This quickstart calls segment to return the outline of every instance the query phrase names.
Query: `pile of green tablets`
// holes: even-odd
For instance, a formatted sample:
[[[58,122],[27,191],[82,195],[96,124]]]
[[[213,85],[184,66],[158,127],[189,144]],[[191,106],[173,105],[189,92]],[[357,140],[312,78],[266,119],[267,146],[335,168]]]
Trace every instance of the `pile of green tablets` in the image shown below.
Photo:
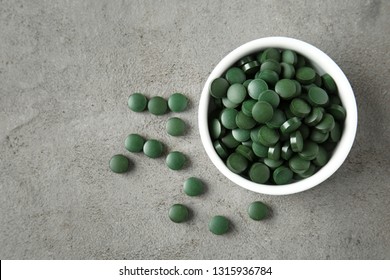
[[[305,57],[291,50],[283,50],[272,48],[268,48],[256,54],[246,56],[239,60],[220,77],[212,81],[210,86],[211,104],[211,111],[209,115],[209,129],[215,150],[231,171],[257,183],[266,184],[287,184],[310,176],[327,163],[342,134],[346,111],[341,103],[336,84],[329,74],[320,75]]]

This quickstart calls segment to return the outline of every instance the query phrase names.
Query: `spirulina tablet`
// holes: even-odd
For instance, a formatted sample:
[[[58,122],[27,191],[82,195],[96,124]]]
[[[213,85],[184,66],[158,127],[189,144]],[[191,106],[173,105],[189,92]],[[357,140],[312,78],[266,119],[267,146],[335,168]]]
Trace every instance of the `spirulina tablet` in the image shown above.
[[[186,109],[188,104],[188,100],[187,97],[180,93],[175,93],[171,95],[168,100],[168,105],[169,109],[173,112],[182,112]]]
[[[162,115],[166,113],[168,108],[167,101],[163,98],[159,96],[155,96],[150,99],[148,103],[148,109],[151,114],[156,115]]]
[[[305,66],[307,67],[302,67],[297,70],[296,75],[296,79],[301,83],[305,85],[309,84],[314,82],[316,74],[313,68]]]
[[[173,170],[178,170],[182,169],[186,161],[186,158],[183,153],[182,153],[178,151],[173,151],[168,154],[166,159],[166,163],[169,168]]]
[[[269,167],[262,163],[258,162],[254,163],[253,163],[249,170],[249,176],[250,178],[253,182],[262,184],[267,182],[270,176],[270,172]]]
[[[253,99],[258,100],[258,98],[261,93],[262,92],[268,89],[268,85],[267,84],[264,80],[260,79],[254,79],[248,84],[248,88],[247,88],[249,96]]]
[[[183,187],[184,193],[185,193],[189,196],[196,196],[201,195],[204,191],[204,185],[201,180],[195,177],[191,177],[186,180],[185,181]]]
[[[278,185],[282,185],[290,183],[293,178],[293,172],[288,168],[284,166],[279,166],[281,167],[276,168],[273,173],[273,178],[274,182]]]
[[[243,172],[248,166],[248,161],[245,157],[240,154],[236,152],[234,152],[227,158],[227,162],[226,163],[228,168],[233,172],[237,174],[239,174]]]
[[[222,78],[218,78],[212,81],[210,88],[210,92],[212,96],[219,99],[227,96],[227,91],[229,87],[229,83],[226,79]]]
[[[297,89],[296,85],[294,81],[289,79],[280,79],[275,85],[275,92],[279,94],[282,99],[286,99],[287,100],[293,98],[295,95],[296,97]]]
[[[265,123],[271,120],[273,116],[274,111],[272,105],[269,103],[265,101],[259,101],[253,106],[252,111],[252,115],[253,119],[257,121],[259,123]]]
[[[163,146],[161,142],[157,140],[153,139],[151,139],[146,141],[143,147],[143,151],[145,155],[151,158],[157,158],[161,156],[163,152]]]
[[[131,95],[130,95],[128,99],[128,106],[132,111],[136,112],[140,112],[144,111],[146,107],[148,102],[146,97],[143,94],[139,93],[135,93]]]
[[[180,136],[184,135],[186,128],[185,122],[181,119],[177,117],[173,117],[169,119],[168,120],[166,126],[167,133],[172,136]],[[215,131],[215,137],[216,135],[215,139],[219,137],[222,131],[221,125],[220,125],[219,121],[215,119],[213,123]],[[219,127],[219,131],[216,131],[218,129]]]
[[[269,210],[267,206],[263,203],[259,201],[252,202],[249,206],[247,211],[250,218],[254,220],[262,220],[267,217]]]
[[[241,84],[246,80],[246,76],[244,71],[241,69],[236,67],[232,67],[226,72],[225,77],[226,79],[231,85],[236,83]]]
[[[187,207],[181,204],[175,204],[171,206],[168,213],[170,220],[176,223],[181,223],[187,220],[189,215],[189,211]]]
[[[144,142],[145,144],[145,139],[141,136],[138,134],[129,134],[125,140],[125,147],[128,151],[133,152],[141,152],[143,148]]]
[[[119,154],[115,155],[110,159],[109,166],[112,171],[116,173],[123,173],[127,171],[128,171],[129,166],[129,162],[128,158],[123,155]]]
[[[212,217],[208,225],[209,230],[214,234],[219,235],[225,234],[229,229],[229,221],[226,217],[218,215],[213,217]]]

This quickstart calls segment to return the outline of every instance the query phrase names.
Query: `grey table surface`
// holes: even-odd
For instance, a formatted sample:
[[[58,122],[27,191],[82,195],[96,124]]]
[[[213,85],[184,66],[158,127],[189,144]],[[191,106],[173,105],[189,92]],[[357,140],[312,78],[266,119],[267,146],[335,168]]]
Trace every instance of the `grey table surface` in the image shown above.
[[[389,158],[390,84],[390,1],[272,1],[0,1],[0,259],[15,259],[385,259],[390,259],[390,162]],[[347,160],[331,178],[309,191],[289,196],[270,196],[253,193],[231,183],[212,165],[201,144],[197,124],[197,109],[201,90],[208,75],[221,58],[234,48],[253,39],[277,35],[294,37],[308,42],[320,48],[336,61],[350,80],[358,103],[359,125],[355,143]],[[180,172],[169,171],[163,158],[152,160],[141,154],[130,154],[123,148],[124,138],[133,132],[163,140],[168,150],[181,150],[189,156],[190,164]],[[190,98],[190,108],[186,112],[158,117],[146,113],[133,113],[127,107],[127,98],[131,92],[142,92],[149,96],[160,95],[166,97],[178,90]],[[246,214],[247,204],[260,199],[273,207],[273,218],[255,223]],[[207,184],[207,192],[200,197],[189,198],[182,191],[182,183],[188,176],[199,176]],[[183,224],[173,224],[167,217],[168,208],[174,203],[183,203],[192,209],[192,220]],[[189,131],[185,137],[175,138],[165,134],[165,121],[172,116],[180,116],[189,124]],[[208,231],[207,224],[210,217],[218,214],[227,216],[232,222],[231,232],[223,236],[215,236]],[[125,175],[114,174],[108,170],[108,160],[115,153],[124,153],[132,160],[131,171]]]

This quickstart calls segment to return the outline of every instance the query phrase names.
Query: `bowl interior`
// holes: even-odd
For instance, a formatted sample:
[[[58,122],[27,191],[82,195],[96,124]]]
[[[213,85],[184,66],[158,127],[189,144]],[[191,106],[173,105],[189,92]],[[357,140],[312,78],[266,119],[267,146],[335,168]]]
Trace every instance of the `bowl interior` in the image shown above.
[[[286,37],[268,37],[255,40],[247,43],[234,50],[222,59],[214,69],[208,78],[202,91],[199,107],[198,118],[201,139],[206,152],[213,163],[226,177],[238,185],[255,192],[273,195],[283,195],[295,193],[303,191],[318,185],[332,175],[342,164],[346,158],[352,146],[355,137],[357,126],[357,110],[355,98],[350,84],[344,73],[332,59],[319,49],[309,44],[299,40]],[[241,58],[247,55],[252,54],[269,47],[293,50],[307,58],[315,69],[320,75],[327,73],[331,75],[337,85],[340,98],[347,114],[344,124],[343,134],[328,163],[320,169],[312,176],[290,184],[282,185],[270,185],[254,183],[230,171],[214,149],[209,132],[208,123],[208,115],[210,108],[210,96],[209,92],[210,84],[214,79],[223,75],[225,71]]]

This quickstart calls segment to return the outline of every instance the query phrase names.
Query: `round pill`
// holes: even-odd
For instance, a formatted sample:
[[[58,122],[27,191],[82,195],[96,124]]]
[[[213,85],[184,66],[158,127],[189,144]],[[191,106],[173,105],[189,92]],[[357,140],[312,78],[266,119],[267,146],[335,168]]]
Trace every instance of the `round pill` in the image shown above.
[[[266,122],[266,125],[271,128],[275,129],[279,129],[284,122],[286,121],[286,117],[282,110],[278,109],[277,108],[274,112],[272,119],[270,121]]]
[[[244,142],[249,140],[250,138],[250,130],[237,128],[233,130],[232,129],[232,134],[235,140],[237,140],[239,142]]]
[[[319,150],[319,146],[317,143],[310,141],[306,141],[303,146],[303,147],[302,151],[297,154],[302,158],[306,160],[313,160],[317,157]]]
[[[344,121],[344,120],[346,117],[346,111],[341,105],[335,104],[331,104],[327,110],[334,118],[335,120],[340,121]]]
[[[264,145],[269,147],[275,145],[278,141],[280,136],[276,129],[272,129],[266,126],[262,126],[264,127],[261,127],[258,134],[259,140],[260,143]]]
[[[271,59],[272,59],[278,62],[280,62],[281,58],[281,54],[278,49],[272,48],[267,48],[266,51],[265,49],[261,55],[261,61],[259,62],[264,63],[266,60]]]
[[[244,72],[244,71],[237,67],[232,67],[226,72],[225,77],[226,79],[231,85],[236,83],[241,84],[246,80],[246,76]]]
[[[186,161],[186,158],[183,153],[177,151],[173,151],[168,154],[166,158],[166,163],[168,167],[172,170],[178,170],[182,169]]]
[[[312,162],[317,166],[321,167],[325,165],[328,161],[329,160],[329,156],[328,153],[324,147],[320,146],[318,148],[318,152],[316,157]]]
[[[331,114],[325,113],[322,120],[314,127],[322,132],[327,132],[331,131],[334,127],[335,126],[335,122],[333,117]]]
[[[229,221],[226,217],[217,215],[211,218],[208,225],[209,230],[214,234],[219,235],[225,234],[229,229]]]
[[[139,135],[137,134],[129,134],[125,140],[125,147],[128,151],[133,152],[141,152],[143,148],[144,142],[145,144],[145,139]]]
[[[265,123],[271,120],[273,116],[274,111],[272,105],[265,101],[259,101],[253,106],[252,111],[252,115],[253,119],[257,121],[259,123]]]
[[[219,156],[221,157],[219,158],[226,159],[228,156],[228,152],[226,148],[221,142],[217,140],[213,144],[214,148]]]
[[[324,74],[322,77],[322,82],[325,88],[329,93],[333,94],[337,92],[337,88],[336,84],[333,79],[329,74]]]
[[[209,126],[210,134],[212,139],[218,139],[223,133],[223,129],[224,129],[221,124],[219,120],[215,118],[210,121]],[[167,125],[167,131],[168,129],[168,123]],[[184,124],[184,128],[185,130],[185,126]],[[169,135],[169,132],[168,133]]]
[[[296,72],[296,78],[300,83],[305,85],[313,83],[315,80],[315,78],[316,72],[310,67],[305,66],[305,67],[298,68]]]
[[[315,106],[325,106],[327,103],[328,105],[329,100],[328,93],[327,95],[326,91],[319,87],[313,87],[309,89],[308,95],[308,99],[311,104]]]
[[[268,85],[267,84],[264,80],[260,79],[255,79],[251,81],[248,86],[248,92],[249,96],[253,99],[258,100],[260,93],[268,89]]]
[[[136,112],[140,112],[144,111],[146,107],[148,102],[146,97],[143,94],[139,93],[135,93],[131,95],[130,95],[128,99],[128,106],[132,111]]]
[[[279,75],[281,71],[281,68],[280,63],[274,60],[270,59],[268,59],[261,64],[260,71],[269,70],[276,72]]]
[[[143,147],[143,151],[145,155],[151,158],[157,158],[161,156],[163,152],[163,145],[160,141],[153,139],[151,139],[146,141]]]
[[[294,51],[290,50],[285,50],[283,51],[282,52],[282,61],[291,65],[292,65],[296,64],[298,60],[298,56],[297,55]]]
[[[127,171],[128,171],[129,166],[129,162],[128,158],[123,155],[119,154],[115,155],[110,159],[109,166],[112,171],[116,173],[123,173]]]
[[[290,135],[290,143],[291,147],[294,152],[301,152],[303,148],[303,140],[301,132],[298,130],[293,132]]]
[[[294,81],[289,79],[280,79],[275,85],[275,92],[282,98],[287,100],[293,98],[295,95],[296,97],[297,89],[296,85]]]
[[[258,162],[254,163],[253,163],[249,170],[249,176],[252,181],[256,183],[263,184],[267,182],[270,176],[270,171],[268,167],[265,164]]]
[[[334,128],[331,130],[329,135],[331,140],[331,141],[335,142],[339,142],[341,138],[341,132],[342,134],[341,128],[339,124],[335,122]]]
[[[272,86],[276,84],[276,83],[279,79],[279,74],[274,71],[267,69],[266,69],[259,72],[256,78],[264,80],[267,84],[272,85]]]
[[[319,107],[315,107],[308,116],[305,117],[304,121],[307,125],[311,126],[315,126],[316,125],[322,120],[323,116],[323,110]]]
[[[241,111],[237,113],[235,121],[238,128],[244,129],[248,129],[249,130],[256,126],[256,122],[253,118],[246,115]]]
[[[171,206],[168,213],[170,220],[176,223],[181,223],[187,220],[189,215],[189,211],[187,207],[181,204],[175,204]]]
[[[306,116],[310,113],[311,109],[310,105],[307,102],[300,98],[294,98],[291,102],[289,107],[291,112],[296,116],[300,118],[302,118]]]
[[[204,186],[201,180],[197,178],[193,177],[191,177],[186,180],[185,181],[183,187],[184,193],[185,193],[189,196],[196,196],[201,195],[204,191]]]
[[[241,66],[241,68],[245,73],[248,76],[252,76],[259,70],[260,66],[260,64],[256,61],[251,61]]]
[[[280,132],[281,130],[282,134],[289,134],[294,131],[298,129],[301,125],[302,124],[300,120],[296,117],[293,117],[284,122],[280,127]]]
[[[268,156],[268,147],[257,142],[253,142],[252,145],[252,149],[255,155],[263,158]]]
[[[210,89],[210,93],[213,97],[218,98],[222,98],[227,96],[227,91],[229,87],[229,83],[226,79],[222,78],[216,78],[211,84]]]
[[[280,62],[281,68],[281,77],[285,79],[293,79],[295,76],[295,69],[293,65],[283,62],[281,64]]]
[[[281,167],[276,168],[273,173],[273,178],[274,182],[278,185],[282,185],[290,183],[293,178],[293,172],[288,168],[284,166],[279,166]]]
[[[247,211],[250,218],[254,220],[261,220],[267,217],[269,211],[267,205],[259,201],[255,201],[250,204]]]
[[[227,162],[226,162],[228,169],[237,174],[238,174],[242,173],[248,166],[248,161],[245,157],[238,153],[234,152],[227,158]]]
[[[251,117],[252,117],[252,111],[253,107],[256,103],[256,100],[250,99],[251,100],[247,100],[242,103],[242,107],[241,108],[243,113],[248,116]]]
[[[221,113],[221,122],[224,127],[228,129],[233,129],[237,128],[236,119],[238,112],[236,109],[230,108],[225,108]]]
[[[282,144],[278,143],[274,146],[272,146],[268,148],[268,158],[275,160],[279,160],[281,155],[281,145]]]
[[[271,90],[264,90],[266,91],[261,92],[258,98],[259,101],[265,101],[269,103],[275,110],[279,105],[280,101],[280,97],[279,96],[275,91]]]
[[[244,101],[247,94],[247,91],[244,85],[236,83],[237,84],[232,84],[228,89],[227,93],[227,97],[232,103],[239,104],[243,102]]]
[[[188,100],[187,97],[180,93],[175,93],[171,95],[168,100],[168,105],[169,109],[173,112],[182,112],[186,109],[188,104]]]
[[[294,155],[289,161],[289,166],[293,172],[298,173],[302,173],[306,171],[309,167],[310,165],[310,161],[303,159],[297,155]]]
[[[168,119],[166,126],[167,133],[172,136],[180,136],[184,135],[186,127],[185,122],[181,119],[177,117],[173,117]],[[219,136],[215,138],[217,138],[220,136],[221,130],[221,126],[218,120],[216,119],[215,118],[213,124],[217,127],[213,127],[215,133],[218,132],[217,130],[216,132],[218,125],[219,125]],[[215,120],[218,124],[215,124]]]
[[[156,115],[162,115],[166,113],[168,108],[167,101],[163,98],[159,96],[155,96],[150,99],[148,103],[148,110],[151,114]]]

